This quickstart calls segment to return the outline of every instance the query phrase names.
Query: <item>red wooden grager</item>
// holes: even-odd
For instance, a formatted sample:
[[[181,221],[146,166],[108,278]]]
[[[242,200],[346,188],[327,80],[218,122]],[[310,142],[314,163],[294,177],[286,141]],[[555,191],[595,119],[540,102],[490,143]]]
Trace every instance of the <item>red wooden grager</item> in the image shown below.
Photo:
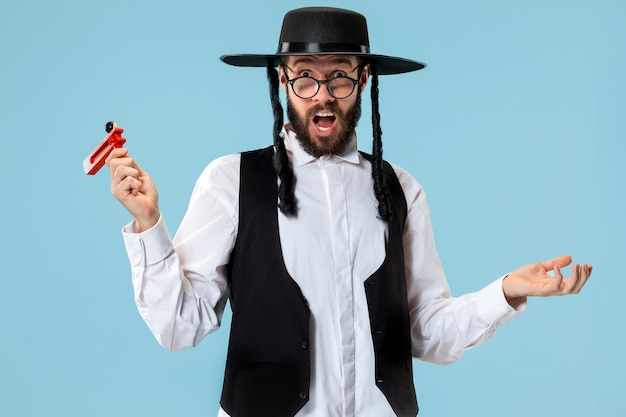
[[[124,129],[118,127],[116,123],[112,122],[108,122],[105,128],[108,134],[103,140],[91,153],[83,162],[83,167],[86,175],[95,175],[104,165],[106,159],[113,149],[122,147],[126,140],[122,135]]]

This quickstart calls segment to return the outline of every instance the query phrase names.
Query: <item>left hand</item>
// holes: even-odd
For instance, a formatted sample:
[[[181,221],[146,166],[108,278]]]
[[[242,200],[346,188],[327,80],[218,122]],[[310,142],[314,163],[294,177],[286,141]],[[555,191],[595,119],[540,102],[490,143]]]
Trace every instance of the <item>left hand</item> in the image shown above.
[[[561,268],[567,266],[572,262],[572,258],[568,255],[562,255],[550,260],[526,265],[518,269],[506,276],[502,283],[504,294],[509,304],[514,305],[529,296],[549,296],[575,294],[579,293],[591,274],[592,270],[592,266],[587,264],[573,264],[570,278],[564,278],[561,272]],[[554,276],[548,275],[548,271],[554,271]]]

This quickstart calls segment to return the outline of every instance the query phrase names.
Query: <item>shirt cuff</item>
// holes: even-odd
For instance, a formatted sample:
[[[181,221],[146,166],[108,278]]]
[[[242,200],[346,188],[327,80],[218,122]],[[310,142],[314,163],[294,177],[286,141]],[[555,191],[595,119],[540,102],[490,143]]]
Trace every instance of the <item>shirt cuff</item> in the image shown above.
[[[477,307],[479,316],[488,322],[499,326],[509,321],[524,311],[527,305],[526,301],[520,303],[514,308],[506,300],[502,287],[502,283],[504,276],[493,282],[480,291],[479,299],[477,303]]]
[[[173,246],[169,232],[162,215],[156,224],[151,228],[138,234],[134,226],[134,221],[123,227],[122,232],[123,237],[129,259],[132,266],[147,266],[161,261],[172,252]]]

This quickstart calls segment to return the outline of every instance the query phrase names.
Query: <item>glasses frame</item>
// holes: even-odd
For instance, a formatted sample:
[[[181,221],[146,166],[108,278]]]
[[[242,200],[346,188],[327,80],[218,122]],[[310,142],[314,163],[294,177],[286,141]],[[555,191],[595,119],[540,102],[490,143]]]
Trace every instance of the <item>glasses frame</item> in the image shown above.
[[[287,71],[283,71],[286,81],[291,87],[291,89],[296,96],[304,100],[312,99],[314,97],[319,93],[322,84],[326,84],[328,93],[334,98],[340,100],[349,98],[354,92],[357,85],[360,84],[360,80],[365,66],[365,64],[360,64],[350,70],[351,72],[358,68],[357,79],[346,76],[342,76],[329,79],[321,80],[308,76],[301,76],[291,79],[287,76]],[[333,94],[330,88],[328,88],[330,82],[337,79],[345,79],[349,80],[354,84],[351,91],[346,97],[338,97]],[[313,95],[306,97],[299,95],[295,90],[294,83],[300,79],[306,79],[314,80],[317,84],[317,89]],[[283,67],[293,72],[293,70],[283,63]]]

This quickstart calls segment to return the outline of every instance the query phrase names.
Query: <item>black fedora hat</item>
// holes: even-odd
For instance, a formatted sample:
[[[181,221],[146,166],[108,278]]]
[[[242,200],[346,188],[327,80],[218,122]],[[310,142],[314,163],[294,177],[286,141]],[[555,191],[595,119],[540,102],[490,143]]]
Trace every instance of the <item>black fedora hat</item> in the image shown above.
[[[219,58],[224,62],[233,66],[256,67],[266,67],[269,61],[275,65],[279,64],[283,57],[298,55],[350,55],[362,57],[368,62],[375,63],[379,75],[396,74],[414,71],[424,68],[425,64],[417,61],[391,56],[372,54],[370,50],[366,19],[361,14],[348,10],[324,7],[309,7],[290,11],[284,17],[278,48],[276,54],[236,54],[224,55]]]

